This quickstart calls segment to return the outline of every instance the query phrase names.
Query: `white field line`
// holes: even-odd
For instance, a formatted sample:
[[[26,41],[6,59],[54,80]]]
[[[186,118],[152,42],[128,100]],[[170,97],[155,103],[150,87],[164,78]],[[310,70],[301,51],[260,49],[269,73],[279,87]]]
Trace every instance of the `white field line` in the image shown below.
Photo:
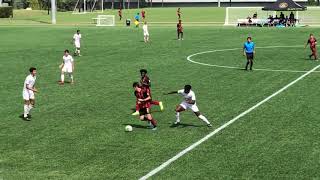
[[[239,119],[252,111],[263,104],[279,94],[308,75],[313,72],[320,67],[320,65],[318,65],[304,74],[299,77],[285,86],[274,93],[255,105],[248,109],[229,121],[218,128],[193,144],[188,147],[157,167],[139,179],[140,180],[145,180],[151,177],[159,172],[181,157],[201,144],[206,141],[210,138]]]
[[[238,50],[242,50],[242,48],[232,48],[230,49],[224,49],[208,51],[201,52],[190,55],[187,58],[188,61],[197,64],[207,66],[222,68],[233,69],[241,69],[241,68],[233,66],[228,66],[211,64],[198,62],[191,59],[191,57],[202,54],[218,52],[231,51]],[[256,71],[264,71],[277,72],[281,72],[298,73],[304,73],[309,71],[297,70],[277,69],[253,69]],[[300,45],[297,45],[293,46],[272,46],[260,47],[256,47],[256,49],[262,49],[279,48],[287,48],[302,47],[300,48],[304,47]],[[316,72],[320,72],[320,71],[314,71]]]

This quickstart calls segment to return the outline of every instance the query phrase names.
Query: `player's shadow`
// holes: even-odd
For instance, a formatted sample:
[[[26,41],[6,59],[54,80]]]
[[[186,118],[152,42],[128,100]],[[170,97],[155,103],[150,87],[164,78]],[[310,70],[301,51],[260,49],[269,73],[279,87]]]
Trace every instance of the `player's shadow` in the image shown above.
[[[180,123],[178,124],[173,124],[169,127],[171,128],[175,128],[179,127],[179,128],[194,127],[200,127],[202,126],[192,124]]]
[[[149,126],[145,126],[136,124],[123,124],[121,125],[126,125],[124,126],[128,125],[132,126],[134,128],[147,129],[149,128]]]

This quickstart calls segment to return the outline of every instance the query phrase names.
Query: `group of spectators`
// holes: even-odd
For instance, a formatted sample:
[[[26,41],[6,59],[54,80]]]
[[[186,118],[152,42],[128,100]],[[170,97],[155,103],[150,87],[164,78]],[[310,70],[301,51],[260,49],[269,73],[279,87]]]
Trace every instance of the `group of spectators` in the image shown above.
[[[289,15],[289,17],[284,15],[283,12],[281,12],[279,18],[277,14],[274,18],[271,14],[268,18],[268,25],[271,26],[283,26],[287,27],[294,26],[296,24],[297,20],[295,17],[293,12],[292,11]]]

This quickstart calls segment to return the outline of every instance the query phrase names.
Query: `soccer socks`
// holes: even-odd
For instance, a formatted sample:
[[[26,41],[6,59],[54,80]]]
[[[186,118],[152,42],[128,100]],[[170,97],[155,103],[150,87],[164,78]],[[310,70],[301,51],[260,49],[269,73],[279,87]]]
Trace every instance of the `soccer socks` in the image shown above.
[[[252,70],[253,63],[252,59],[250,65],[250,70]]]
[[[32,110],[33,106],[32,104],[29,104],[28,109],[28,113],[26,114],[30,114],[31,108]]]
[[[61,83],[65,82],[64,81],[65,75],[63,74],[65,73],[61,74]]]
[[[157,127],[157,122],[153,117],[150,121],[154,128]]]
[[[210,124],[210,123],[205,116],[201,115],[199,115],[198,118],[205,122],[207,125]]]
[[[180,112],[176,112],[176,123],[180,123]]]
[[[70,72],[69,75],[70,78],[72,83],[73,83],[73,76]]]
[[[151,101],[151,104],[154,105],[159,105],[161,103],[158,101]]]
[[[24,118],[26,118],[28,114],[29,109],[29,105],[25,104],[24,105],[24,115],[23,113]]]

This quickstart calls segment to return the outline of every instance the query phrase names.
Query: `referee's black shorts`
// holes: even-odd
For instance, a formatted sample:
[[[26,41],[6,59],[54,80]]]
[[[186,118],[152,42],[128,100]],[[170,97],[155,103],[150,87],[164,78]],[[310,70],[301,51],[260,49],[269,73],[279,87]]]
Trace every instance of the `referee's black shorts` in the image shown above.
[[[254,54],[252,53],[246,53],[247,60],[253,60],[254,58]]]

